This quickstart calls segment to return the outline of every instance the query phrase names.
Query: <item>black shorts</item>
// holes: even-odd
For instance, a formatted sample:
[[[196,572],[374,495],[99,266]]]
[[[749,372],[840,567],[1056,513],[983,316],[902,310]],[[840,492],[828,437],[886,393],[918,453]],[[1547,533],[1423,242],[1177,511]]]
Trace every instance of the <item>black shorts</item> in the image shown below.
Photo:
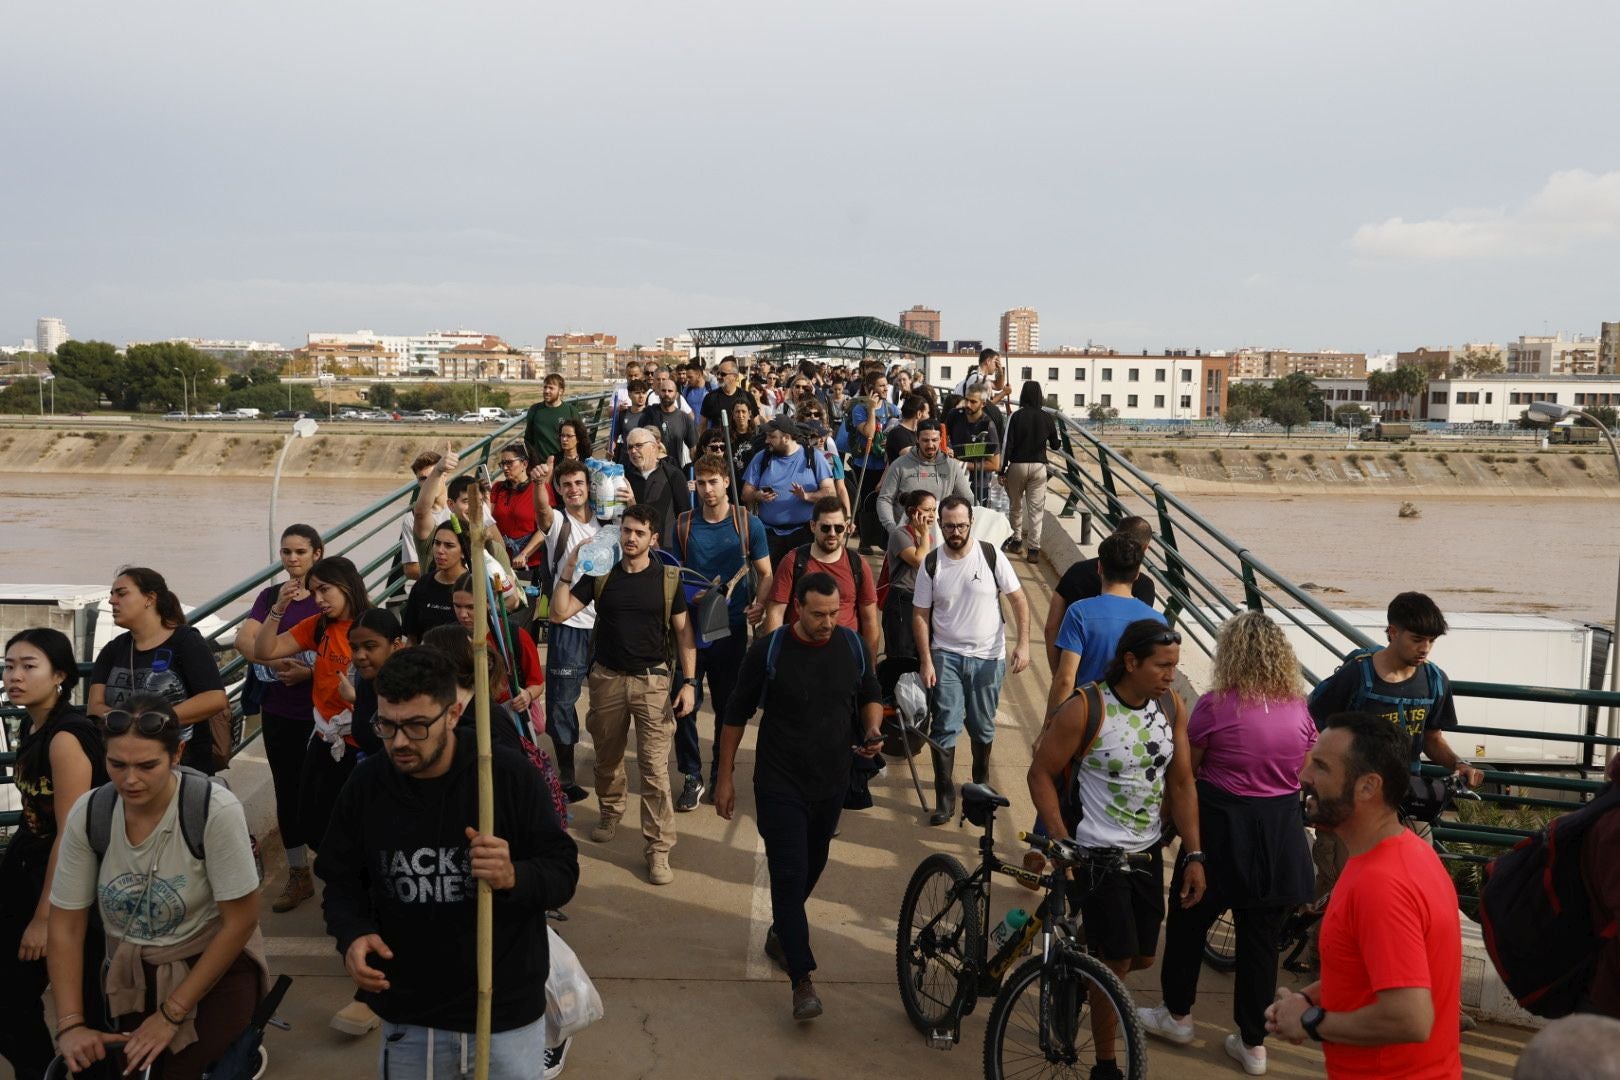
[[[1159,931],[1166,914],[1163,873],[1163,847],[1156,845],[1151,850],[1152,863],[1138,872],[1111,874],[1080,900],[1083,933],[1090,953],[1106,961],[1119,961],[1141,956],[1156,956]]]

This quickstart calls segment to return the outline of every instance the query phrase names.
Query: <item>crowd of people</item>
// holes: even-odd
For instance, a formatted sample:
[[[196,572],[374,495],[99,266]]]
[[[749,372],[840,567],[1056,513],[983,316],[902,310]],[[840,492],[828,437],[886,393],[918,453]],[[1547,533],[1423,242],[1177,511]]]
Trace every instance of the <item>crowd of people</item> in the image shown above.
[[[1032,611],[1015,562],[1041,557],[1048,455],[1059,435],[1037,382],[1013,395],[1000,356],[987,349],[966,379],[943,394],[903,367],[694,361],[676,370],[632,363],[599,432],[587,425],[551,375],[519,438],[499,447],[493,484],[466,473],[452,447],[413,460],[419,493],[403,518],[393,579],[409,586],[378,606],[351,560],[327,554],[314,527],[287,526],[279,550],[286,578],[257,594],[233,641],[250,666],[243,706],[259,714],[286,871],[270,911],[284,914],[315,898],[356,992],[331,1025],[354,1036],[380,1028],[380,1076],[463,1075],[476,1017],[473,902],[480,880],[496,891],[493,1076],[558,1076],[569,1048],[546,1030],[547,914],[569,903],[581,872],[568,807],[596,796],[590,842],[611,845],[631,805],[626,751],[634,734],[642,854],[651,886],[673,882],[679,817],[707,802],[728,821],[738,810],[736,763],[746,725],[758,724],[752,804],[768,867],[772,918],[764,953],[789,979],[794,1020],[822,1015],[807,909],[842,817],[881,758],[883,704],[905,672],[927,688],[936,827],[955,816],[958,737],[968,734],[971,781],[987,784],[1005,683],[1030,669]],[[1229,910],[1236,927],[1237,977],[1226,1053],[1249,1075],[1265,1074],[1267,1037],[1321,1042],[1333,1076],[1459,1076],[1460,938],[1450,882],[1433,851],[1398,815],[1420,759],[1481,779],[1445,740],[1457,717],[1445,675],[1428,657],[1447,624],[1429,597],[1405,592],[1390,604],[1386,647],[1357,653],[1309,694],[1287,637],[1264,613],[1239,614],[1220,627],[1210,692],[1191,702],[1175,691],[1182,639],[1161,610],[1147,565],[1155,538],[1148,521],[1124,518],[1091,558],[1066,567],[1045,613],[1046,718],[1026,760],[1039,831],[1149,855],[1149,873],[1107,880],[1079,899],[1089,948],[1120,975],[1153,966],[1163,930],[1162,1004],[1139,1010],[1149,1034],[1189,1044],[1208,927]],[[113,1054],[172,1078],[198,1077],[244,1027],[267,986],[255,846],[238,799],[214,775],[227,761],[230,709],[214,655],[157,570],[121,568],[109,594],[119,634],[96,655],[81,709],[70,704],[78,667],[66,636],[26,630],[5,643],[5,693],[28,712],[16,768],[25,817],[0,866],[0,1052],[29,1080],[58,1052],[76,1069]],[[495,830],[476,830],[474,630],[479,593],[488,601],[488,702],[495,739]],[[1326,895],[1316,982],[1278,993],[1279,934],[1289,911]],[[582,573],[582,554],[607,524],[592,470],[608,460],[622,467],[614,565]],[[1117,1077],[1117,1030],[1095,1010],[1096,1078]],[[1620,958],[1607,956],[1594,983],[1593,1011],[1613,1013]],[[1004,495],[1011,514],[999,544],[978,537]],[[1620,907],[1613,873],[1593,887],[1601,911]],[[484,536],[484,577],[474,578],[473,533]],[[590,773],[575,764],[582,734],[590,737]]]

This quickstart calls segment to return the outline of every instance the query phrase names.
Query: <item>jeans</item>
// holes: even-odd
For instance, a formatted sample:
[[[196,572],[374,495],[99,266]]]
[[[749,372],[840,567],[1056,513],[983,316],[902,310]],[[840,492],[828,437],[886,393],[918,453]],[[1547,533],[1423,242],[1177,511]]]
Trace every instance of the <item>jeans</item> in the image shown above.
[[[829,799],[810,802],[792,793],[755,790],[757,826],[764,843],[770,881],[773,925],[787,959],[788,976],[795,984],[817,968],[809,943],[809,926],[804,907],[827,863],[831,839],[836,832],[845,797],[843,792]]]
[[[624,760],[630,729],[634,729],[640,780],[641,823],[646,855],[668,854],[676,841],[674,805],[668,773],[675,725],[670,700],[671,678],[667,675],[628,675],[594,664],[589,674],[590,704],[586,722],[595,746],[595,780],[602,821],[615,822],[624,816],[627,803],[627,781]]]
[[[591,631],[565,625],[551,625],[547,650],[545,687],[547,731],[557,745],[572,746],[579,742],[579,722],[576,707],[577,701],[585,684],[590,665]]]
[[[470,1032],[456,1032],[382,1021],[378,1076],[384,1080],[463,1080],[474,1076],[475,1036]],[[539,1074],[546,1048],[546,1020],[543,1016],[528,1025],[506,1031],[493,1033],[491,1037],[489,1076],[494,1080],[531,1080]]]
[[[1037,548],[1041,545],[1047,482],[1047,467],[1044,462],[1030,463],[1015,462],[1008,466],[1005,482],[1009,497],[1010,512],[1009,517],[1013,539]]]
[[[701,680],[707,677],[709,696],[714,718],[714,741],[711,747],[710,784],[711,790],[717,765],[717,750],[722,722],[747,646],[747,627],[733,624],[730,636],[717,640],[707,648],[697,650],[696,676]],[[703,772],[696,710],[695,706],[693,711],[676,719],[675,752],[677,769],[684,776],[701,776]]]
[[[965,723],[972,741],[988,745],[994,739],[994,724],[1005,667],[1005,658],[983,659],[933,649],[931,656],[937,679],[934,695],[934,714],[931,735],[944,749],[952,748]]]

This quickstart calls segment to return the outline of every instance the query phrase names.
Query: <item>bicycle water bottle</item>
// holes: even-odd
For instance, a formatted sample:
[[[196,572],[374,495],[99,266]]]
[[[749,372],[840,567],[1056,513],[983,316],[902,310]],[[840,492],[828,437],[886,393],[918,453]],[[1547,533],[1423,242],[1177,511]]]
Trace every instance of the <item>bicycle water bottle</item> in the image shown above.
[[[1009,911],[1004,918],[992,932],[990,938],[992,953],[997,953],[1018,936],[1023,927],[1029,923],[1031,916],[1025,909],[1016,908]]]
[[[1038,926],[1028,911],[1018,908],[1009,911],[1002,921],[992,932],[990,938],[991,958],[988,965],[988,971],[992,978],[999,979],[1017,957],[1023,953]]]

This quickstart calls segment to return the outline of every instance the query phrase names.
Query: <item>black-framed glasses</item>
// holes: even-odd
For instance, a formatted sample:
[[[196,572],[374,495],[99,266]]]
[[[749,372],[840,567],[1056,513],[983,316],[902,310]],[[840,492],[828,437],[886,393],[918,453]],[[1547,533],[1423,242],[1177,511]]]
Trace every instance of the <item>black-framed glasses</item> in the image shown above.
[[[963,523],[944,523],[942,522],[940,526],[943,532],[954,532],[967,531],[971,529],[971,522]]]
[[[516,465],[524,464],[526,460],[518,458],[511,458],[509,459],[500,459],[498,462],[501,468],[509,468]]]
[[[169,729],[177,729],[179,725],[178,719],[169,714],[155,711],[144,712],[136,715],[126,710],[116,709],[103,714],[102,725],[107,735],[118,736],[128,733],[132,728],[142,737],[155,738]]]
[[[379,738],[386,741],[391,739],[402,730],[411,741],[421,741],[427,738],[433,726],[446,715],[452,703],[447,703],[432,719],[394,722],[375,717],[372,721],[372,728]]]
[[[833,524],[823,523],[817,525],[818,530],[824,534],[843,534],[849,527],[845,524]]]

